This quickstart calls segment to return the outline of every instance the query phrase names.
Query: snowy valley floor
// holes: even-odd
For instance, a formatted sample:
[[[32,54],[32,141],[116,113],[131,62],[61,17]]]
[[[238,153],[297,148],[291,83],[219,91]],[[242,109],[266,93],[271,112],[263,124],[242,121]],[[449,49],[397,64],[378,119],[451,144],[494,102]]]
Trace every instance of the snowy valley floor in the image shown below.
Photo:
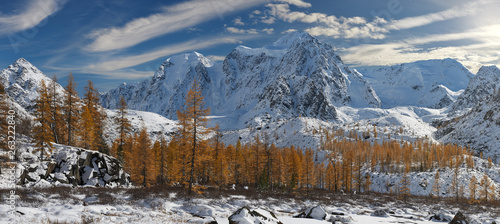
[[[247,205],[250,209],[261,208],[274,212],[283,223],[297,224],[301,223],[314,224],[328,223],[332,222],[300,218],[292,218],[292,216],[305,209],[320,205],[330,214],[338,215],[346,223],[447,223],[452,219],[456,212],[460,211],[470,218],[470,223],[487,223],[500,222],[500,207],[498,203],[490,204],[470,205],[464,202],[457,203],[451,199],[440,200],[427,197],[412,197],[405,203],[391,195],[376,193],[353,195],[345,195],[324,191],[313,191],[308,198],[304,192],[296,193],[262,193],[249,189],[224,190],[208,189],[200,195],[188,197],[184,189],[159,186],[149,188],[114,189],[104,188],[75,188],[61,187],[39,188],[22,188],[16,189],[17,198],[15,202],[16,209],[15,216],[8,214],[9,208],[8,203],[9,190],[5,189],[0,190],[2,201],[0,205],[0,223],[203,223],[199,216],[212,216],[220,223],[229,223],[228,217],[240,208]],[[448,221],[429,220],[434,214],[448,219]],[[385,217],[373,216],[376,210],[385,212]]]

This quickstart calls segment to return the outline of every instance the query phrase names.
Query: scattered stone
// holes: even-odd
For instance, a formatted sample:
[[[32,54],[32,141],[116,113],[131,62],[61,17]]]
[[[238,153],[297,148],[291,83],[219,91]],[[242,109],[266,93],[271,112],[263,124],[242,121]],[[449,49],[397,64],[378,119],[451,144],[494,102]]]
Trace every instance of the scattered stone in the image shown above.
[[[378,209],[374,211],[371,216],[382,217],[389,217],[389,216],[385,210],[381,209]]]
[[[465,217],[459,210],[454,217],[451,222],[448,223],[451,224],[469,224],[469,222],[467,218],[468,217]]]
[[[263,209],[256,209],[252,211],[247,207],[242,207],[244,208],[239,209],[228,218],[229,222],[229,224],[253,224],[257,223],[262,224],[283,224],[275,215],[274,213]]]
[[[74,186],[90,185],[91,186],[129,186],[131,183],[130,175],[124,172],[123,167],[117,159],[99,152],[72,147],[65,147],[55,152],[48,158],[50,161],[35,162],[37,164],[28,164],[24,165],[24,169],[18,175],[18,183],[22,185],[26,185],[30,186],[48,183],[55,184],[70,184]]]
[[[327,215],[328,215],[324,209],[320,206],[319,205],[305,210],[294,216],[294,218],[308,218],[320,220],[326,220]]]
[[[435,214],[430,217],[429,220],[430,221],[434,221],[447,222],[451,222],[452,218],[451,216],[440,213],[439,214]]]

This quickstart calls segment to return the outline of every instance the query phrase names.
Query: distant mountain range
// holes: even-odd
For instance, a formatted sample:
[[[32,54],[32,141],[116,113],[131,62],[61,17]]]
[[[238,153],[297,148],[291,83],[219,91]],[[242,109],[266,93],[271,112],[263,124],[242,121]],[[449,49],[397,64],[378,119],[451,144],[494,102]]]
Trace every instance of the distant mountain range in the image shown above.
[[[258,48],[238,46],[221,62],[213,62],[199,53],[195,52],[169,57],[150,78],[134,84],[123,84],[101,95],[101,102],[104,108],[115,109],[122,95],[131,109],[156,113],[172,120],[176,120],[176,111],[183,106],[186,94],[195,78],[201,84],[207,107],[211,108],[213,124],[219,123],[228,134],[228,139],[234,141],[266,126],[284,129],[290,129],[338,125],[349,128],[350,122],[371,126],[375,124],[389,126],[399,125],[410,130],[407,138],[429,136],[436,130],[430,125],[446,120],[447,127],[433,134],[435,140],[468,144],[490,154],[500,155],[499,145],[500,125],[496,116],[496,107],[500,105],[494,96],[500,77],[500,70],[494,66],[483,66],[475,76],[456,60],[450,59],[420,61],[385,67],[353,69],[344,64],[332,46],[322,43],[307,33],[295,32],[286,35],[272,44]],[[13,101],[29,112],[33,110],[39,84],[43,80],[49,83],[50,79],[22,57],[0,73],[0,79]],[[172,124],[169,128],[155,128],[167,132],[172,131],[175,123],[158,116],[135,111],[138,120]],[[302,144],[318,144],[318,138],[301,131],[304,138]],[[281,140],[283,145],[297,143],[297,137],[286,136]],[[64,94],[64,89],[56,84],[56,90]]]

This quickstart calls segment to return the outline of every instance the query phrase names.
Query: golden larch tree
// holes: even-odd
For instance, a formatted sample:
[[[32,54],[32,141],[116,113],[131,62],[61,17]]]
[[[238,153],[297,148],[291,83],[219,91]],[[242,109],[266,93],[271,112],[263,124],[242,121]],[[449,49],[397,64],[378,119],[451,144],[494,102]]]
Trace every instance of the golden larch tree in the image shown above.
[[[204,99],[201,87],[196,78],[186,96],[184,107],[181,110],[177,111],[177,116],[182,126],[184,126],[179,129],[183,129],[182,138],[188,139],[187,144],[190,150],[189,177],[190,175],[189,181],[188,194],[192,193],[192,188],[195,181],[195,172],[197,151],[200,150],[200,146],[204,136],[205,138],[211,130],[207,128],[208,116],[210,112],[210,109],[204,107]]]
[[[80,119],[80,100],[77,93],[73,75],[72,76],[71,72],[67,80],[68,84],[65,88],[66,92],[64,96],[63,103],[63,110],[64,122],[65,130],[67,138],[65,144],[71,146],[75,146],[75,138],[78,126],[78,123]]]
[[[127,116],[128,112],[128,107],[126,102],[122,95],[119,104],[119,106],[116,117],[115,116],[114,121],[117,126],[117,130],[119,135],[117,140],[116,155],[119,160],[123,162],[123,147],[125,143],[125,140],[129,135],[132,127],[130,122],[126,116]]]
[[[50,98],[49,91],[44,80],[42,80],[40,85],[37,91],[39,95],[38,99],[36,100],[35,117],[35,121],[39,123],[34,129],[34,139],[36,150],[40,152],[40,160],[43,160],[44,155],[47,150],[51,153],[54,147],[52,143],[53,139],[52,131],[50,126],[51,120],[51,115]]]

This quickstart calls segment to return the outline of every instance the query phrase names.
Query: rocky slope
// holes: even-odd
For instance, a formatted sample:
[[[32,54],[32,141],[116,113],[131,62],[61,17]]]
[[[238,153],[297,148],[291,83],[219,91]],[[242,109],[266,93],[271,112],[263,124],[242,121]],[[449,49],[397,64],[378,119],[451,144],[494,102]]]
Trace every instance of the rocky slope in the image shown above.
[[[458,112],[464,109],[469,109],[473,107],[477,104],[485,99],[490,95],[497,89],[500,88],[499,81],[500,83],[500,69],[495,66],[482,66],[479,70],[474,78],[470,82],[462,95],[460,95],[455,103],[452,107],[451,111],[453,114]]]
[[[122,94],[131,109],[150,111],[164,115],[171,120],[176,118],[175,112],[182,106],[186,92],[194,79],[200,81],[205,96],[206,106],[210,107],[213,115],[224,116],[224,123],[235,128],[243,128],[249,125],[301,116],[315,117],[325,120],[333,120],[337,119],[336,106],[379,107],[380,101],[375,92],[361,74],[351,70],[345,65],[330,45],[324,44],[306,33],[295,32],[287,35],[270,45],[261,48],[237,47],[228,55],[222,63],[214,63],[197,52],[175,56],[166,60],[150,80],[145,80],[137,84],[125,84],[101,96],[102,106],[115,109]]]
[[[455,143],[460,145],[472,147],[478,153],[483,152],[484,156],[489,156],[496,160],[500,159],[500,97],[500,93],[497,89],[493,94],[477,102],[480,102],[468,112],[462,116],[450,121],[448,125],[443,125],[435,134],[436,138],[443,142],[450,143]]]
[[[432,60],[420,61],[379,68],[361,68],[360,71],[372,85],[382,102],[382,108],[389,108],[397,106],[415,106],[431,108],[442,108],[453,104],[463,89],[467,87],[469,80],[475,76],[461,64],[455,60],[451,59],[445,59],[441,60]]]

